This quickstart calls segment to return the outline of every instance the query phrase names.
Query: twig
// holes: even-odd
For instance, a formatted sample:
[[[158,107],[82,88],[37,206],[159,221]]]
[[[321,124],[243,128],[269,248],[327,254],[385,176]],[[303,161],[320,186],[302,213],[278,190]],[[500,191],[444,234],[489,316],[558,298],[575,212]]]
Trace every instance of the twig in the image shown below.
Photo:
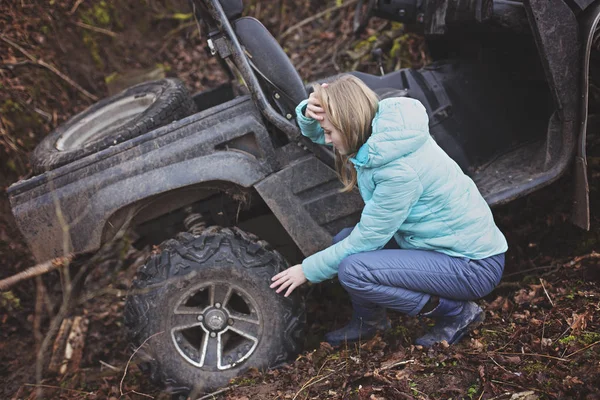
[[[320,378],[313,381],[314,377],[308,380],[299,390],[294,396],[291,400],[295,400],[300,394],[303,391],[309,387],[323,380],[336,373],[335,369],[334,371]],[[347,364],[345,361],[343,364]],[[341,367],[342,365],[338,366]]]
[[[57,386],[48,385],[42,384],[35,384],[25,383],[24,386],[37,387],[41,387],[55,389],[64,390],[66,391],[79,393],[87,395],[93,395],[94,393],[92,392],[88,392],[74,389],[70,389]]]
[[[203,396],[197,399],[198,400],[205,400],[210,398],[214,398],[214,396],[232,390],[238,386],[236,385],[228,387],[224,388],[223,388],[209,394]]]
[[[32,61],[22,61],[20,62],[14,63],[10,63],[0,64],[0,68],[5,69],[12,71],[17,67],[25,65],[35,65],[37,64],[30,62]]]
[[[385,370],[393,368],[400,365],[404,365],[406,364],[413,363],[416,361],[413,359],[409,359],[411,360],[406,360],[397,362],[392,364],[388,366],[385,366],[381,368],[376,369],[376,371],[380,372]]]
[[[134,393],[145,397],[147,397],[153,399],[154,399],[154,397],[150,395],[144,393],[138,392],[134,390],[132,390],[124,394]]]
[[[150,336],[146,339],[144,341],[140,346],[136,348],[130,357],[125,367],[123,376],[120,382],[120,386],[119,387],[121,396],[125,395],[124,394],[122,390],[124,380],[126,376],[128,368],[130,364],[132,359],[142,346],[143,346],[152,338],[158,335],[163,333],[163,331],[154,334]]]
[[[72,8],[69,13],[69,15],[73,15],[79,6],[84,0],[77,0],[73,7]]]
[[[109,364],[101,360],[99,360],[99,363],[104,366],[108,368],[117,372],[119,372],[122,370]]]
[[[55,74],[68,83],[87,97],[94,101],[98,101],[98,97],[97,97],[86,90],[67,76],[65,75],[53,66],[40,59],[39,60],[33,56],[16,43],[2,35],[0,35],[0,39],[7,43],[13,47],[18,50],[33,62],[37,64],[46,68]]]
[[[68,256],[56,258],[34,266],[29,268],[26,270],[4,279],[0,281],[0,291],[5,291],[15,284],[23,280],[39,276],[69,264],[73,258],[73,254]]]
[[[494,363],[495,364],[499,367],[506,372],[510,374],[516,375],[518,376],[517,374],[511,371],[510,371],[498,363],[490,356],[488,356]]]
[[[544,266],[536,267],[515,272],[503,275],[504,279],[509,277],[526,274],[526,273],[531,272],[542,270],[553,269],[557,269],[557,270],[561,268],[561,265],[547,265],[549,266]]]
[[[559,361],[567,362],[568,360],[564,358],[561,358],[548,355],[531,353],[523,353],[503,352],[494,352],[490,354],[510,355],[529,356],[535,356],[545,358],[553,359]],[[479,354],[477,353],[468,353],[471,354]]]
[[[42,280],[40,276],[36,276],[36,299],[33,324],[33,331],[35,341],[36,351],[39,351],[43,337],[41,330],[41,322],[45,289]]]
[[[599,343],[600,343],[600,341],[597,341],[587,346],[572,353],[566,356],[566,358],[568,358],[574,355],[591,347]]]
[[[520,388],[522,389],[526,389],[530,391],[536,391],[548,395],[548,393],[542,390],[533,388],[530,388],[516,384],[511,383],[497,380],[491,380],[491,382],[496,383],[507,385]]]
[[[600,258],[600,253],[598,253],[594,251],[591,252],[591,253],[576,257],[570,261],[562,265],[567,266],[572,266],[585,259],[592,258]]]
[[[80,21],[75,21],[74,23],[79,26],[86,29],[100,33],[107,35],[111,37],[115,37],[119,36],[116,33],[109,30],[90,25]]]
[[[552,306],[553,308],[554,306],[554,304],[547,290],[546,289],[542,278],[539,279],[544,291]]]
[[[557,270],[561,268],[566,267],[572,266],[585,259],[592,258],[600,258],[600,253],[593,251],[591,253],[576,257],[568,261],[561,264],[556,265],[556,264],[552,265],[544,266],[537,267],[515,272],[503,275],[503,278],[512,277],[510,276],[522,275],[531,272],[542,270],[553,269],[551,270]],[[549,273],[544,273],[543,275],[547,275]],[[555,271],[550,271],[550,273]]]
[[[310,17],[305,19],[289,28],[279,37],[279,41],[287,36],[292,32],[305,25],[329,13],[355,4],[359,0],[350,0],[345,3],[338,6],[334,6],[324,10]]]

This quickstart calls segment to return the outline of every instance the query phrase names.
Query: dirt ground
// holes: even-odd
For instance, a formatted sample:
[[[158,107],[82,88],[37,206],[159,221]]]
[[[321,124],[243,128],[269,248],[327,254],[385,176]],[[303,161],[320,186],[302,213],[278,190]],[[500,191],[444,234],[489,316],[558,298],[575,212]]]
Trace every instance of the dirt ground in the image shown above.
[[[532,399],[537,398],[600,399],[600,255],[596,252],[600,238],[600,137],[589,138],[589,173],[591,185],[592,229],[587,233],[569,224],[570,176],[528,197],[494,210],[496,220],[509,242],[506,271],[501,285],[482,301],[487,321],[457,346],[422,349],[411,344],[428,322],[392,314],[393,329],[382,337],[337,351],[319,342],[325,332],[344,325],[351,316],[347,298],[338,283],[319,284],[307,299],[308,320],[305,351],[283,368],[270,371],[250,371],[219,393],[205,398],[233,399]],[[142,76],[179,76],[193,92],[216,86],[227,78],[214,58],[208,56],[191,18],[186,0],[139,0],[131,2],[58,0],[0,2],[0,254],[0,278],[11,276],[35,263],[12,218],[5,190],[9,185],[30,175],[28,155],[43,137],[70,116]],[[41,382],[36,382],[36,354],[62,301],[61,279],[56,272],[21,283],[0,294],[0,398],[10,399],[167,399],[171,396],[155,386],[142,373],[124,332],[122,316],[125,295],[137,268],[143,263],[150,250],[136,251],[125,241],[117,243],[90,268],[83,296],[68,313],[86,317],[89,322],[80,368],[61,376],[44,370]],[[306,0],[246,1],[246,14],[259,18],[281,43],[304,79],[308,81],[353,68],[376,73],[377,67],[369,55],[372,48],[380,46],[386,51],[385,70],[428,63],[427,53],[422,40],[389,22],[374,19],[360,39],[350,36],[352,7],[339,7],[289,32],[294,25],[343,2]]]

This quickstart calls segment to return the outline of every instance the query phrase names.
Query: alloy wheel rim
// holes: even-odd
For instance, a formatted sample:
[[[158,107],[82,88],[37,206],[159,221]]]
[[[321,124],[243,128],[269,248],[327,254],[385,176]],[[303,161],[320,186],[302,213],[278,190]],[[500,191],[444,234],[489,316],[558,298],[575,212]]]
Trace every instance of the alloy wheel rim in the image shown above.
[[[189,364],[206,371],[220,371],[234,368],[249,358],[255,351],[262,335],[262,317],[256,303],[247,291],[232,283],[223,281],[217,282],[203,283],[195,286],[184,293],[175,305],[170,321],[170,332],[172,341],[177,351]]]
[[[78,149],[103,137],[107,137],[148,109],[156,100],[157,96],[152,93],[141,94],[128,96],[111,103],[82,118],[65,131],[55,143],[55,148],[60,151],[68,151]]]

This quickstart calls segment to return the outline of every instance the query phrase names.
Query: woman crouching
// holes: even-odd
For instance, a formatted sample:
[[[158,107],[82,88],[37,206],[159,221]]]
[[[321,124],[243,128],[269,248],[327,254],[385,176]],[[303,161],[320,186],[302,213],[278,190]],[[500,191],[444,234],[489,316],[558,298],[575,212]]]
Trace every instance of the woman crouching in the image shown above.
[[[346,228],[334,237],[332,245],[273,277],[272,287],[288,296],[293,290],[307,281],[320,282],[338,275],[339,281],[351,297],[354,315],[348,325],[325,336],[325,340],[333,345],[370,338],[378,331],[390,328],[385,309],[392,309],[412,316],[421,315],[436,319],[436,323],[428,333],[416,340],[416,344],[427,346],[444,340],[450,344],[456,343],[468,331],[483,321],[485,312],[473,301],[490,293],[499,282],[503,272],[507,242],[495,223],[491,211],[472,180],[459,167],[435,142],[429,133],[427,112],[419,101],[403,97],[378,100],[377,95],[355,76],[345,75],[330,83],[314,86],[314,92],[296,108],[297,119],[303,135],[320,144],[333,145],[336,152],[336,166],[345,191],[358,187],[365,204],[359,223],[354,228]],[[348,162],[353,163],[353,168],[347,168]]]

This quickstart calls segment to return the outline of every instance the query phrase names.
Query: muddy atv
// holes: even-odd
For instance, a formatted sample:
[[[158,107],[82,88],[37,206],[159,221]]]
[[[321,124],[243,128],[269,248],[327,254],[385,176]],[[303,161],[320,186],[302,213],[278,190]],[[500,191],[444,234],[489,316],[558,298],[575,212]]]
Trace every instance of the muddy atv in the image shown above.
[[[265,369],[285,362],[301,349],[304,308],[298,292],[286,299],[269,288],[270,276],[329,245],[334,234],[358,221],[364,203],[357,192],[342,194],[334,168],[334,155],[328,147],[316,145],[302,136],[294,120],[294,107],[307,96],[307,87],[280,46],[258,20],[242,16],[242,0],[195,0],[190,2],[213,55],[242,76],[247,92],[236,95],[231,83],[191,96],[179,80],[169,79],[141,84],[102,101],[72,119],[45,138],[32,155],[36,176],[12,185],[8,191],[14,216],[36,259],[40,262],[70,253],[92,254],[126,228],[136,233],[138,246],[157,245],[133,282],[124,314],[135,347],[144,344],[139,353],[151,378],[174,392],[205,391],[221,386],[251,367]],[[574,222],[587,229],[589,224],[585,147],[588,116],[588,87],[598,74],[595,64],[600,1],[584,0],[468,1],[380,1],[358,2],[356,29],[371,15],[399,20],[425,36],[434,63],[421,69],[402,69],[378,76],[350,71],[383,97],[406,96],[420,100],[429,112],[431,135],[475,182],[491,206],[506,203],[547,185],[573,167]]]

